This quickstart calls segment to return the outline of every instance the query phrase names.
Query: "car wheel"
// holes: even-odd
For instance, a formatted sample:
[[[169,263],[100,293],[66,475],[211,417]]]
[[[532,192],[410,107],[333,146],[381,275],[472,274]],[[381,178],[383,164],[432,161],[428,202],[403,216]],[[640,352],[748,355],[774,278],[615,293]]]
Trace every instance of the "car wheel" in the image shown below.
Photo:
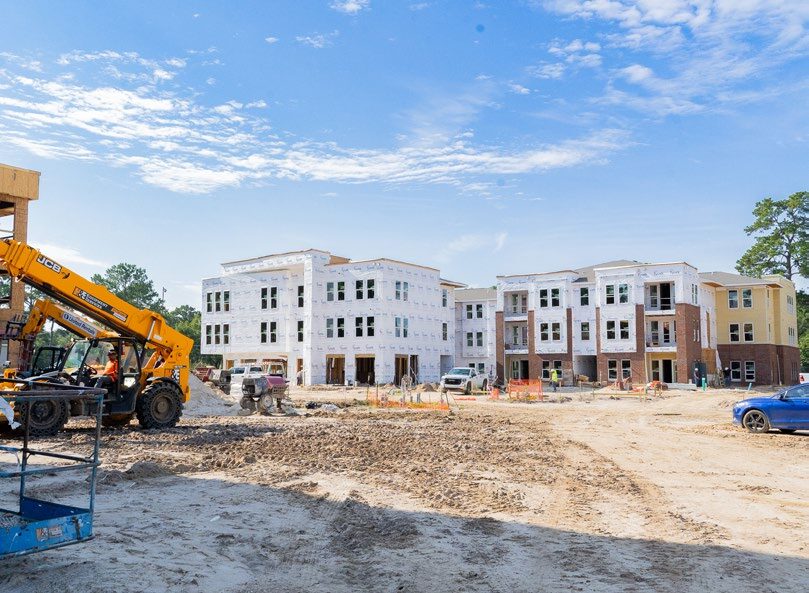
[[[770,429],[770,424],[768,418],[762,411],[753,409],[744,414],[742,421],[743,426],[750,432],[757,433],[767,433]]]
[[[464,389],[464,394],[467,395],[471,395],[472,391],[471,384],[470,382],[467,382]]]
[[[488,381],[484,380],[484,381],[482,384],[482,391],[484,391],[484,392],[488,390]]]

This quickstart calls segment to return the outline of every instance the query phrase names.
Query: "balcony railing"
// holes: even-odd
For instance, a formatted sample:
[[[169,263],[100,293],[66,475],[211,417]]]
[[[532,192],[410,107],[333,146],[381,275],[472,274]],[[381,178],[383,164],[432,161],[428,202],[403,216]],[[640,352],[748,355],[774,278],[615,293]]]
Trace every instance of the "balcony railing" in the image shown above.
[[[649,339],[645,342],[647,347],[676,347],[677,345],[676,340],[672,339],[673,340],[666,341],[657,339]]]
[[[523,341],[513,342],[514,341],[505,343],[505,350],[515,350],[524,349],[528,348],[528,341]]]
[[[675,308],[676,302],[674,297],[659,297],[655,299],[651,299],[647,297],[645,305],[645,311],[673,311]]]

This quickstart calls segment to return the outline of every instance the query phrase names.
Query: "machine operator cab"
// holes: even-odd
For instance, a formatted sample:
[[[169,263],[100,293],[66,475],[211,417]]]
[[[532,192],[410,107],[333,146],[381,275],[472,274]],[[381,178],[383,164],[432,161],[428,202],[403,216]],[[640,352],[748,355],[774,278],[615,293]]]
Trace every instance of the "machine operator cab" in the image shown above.
[[[105,399],[111,412],[133,411],[138,393],[141,373],[141,361],[143,350],[142,345],[132,339],[122,338],[80,340],[72,345],[64,356],[60,375],[75,385],[106,388],[108,392]]]

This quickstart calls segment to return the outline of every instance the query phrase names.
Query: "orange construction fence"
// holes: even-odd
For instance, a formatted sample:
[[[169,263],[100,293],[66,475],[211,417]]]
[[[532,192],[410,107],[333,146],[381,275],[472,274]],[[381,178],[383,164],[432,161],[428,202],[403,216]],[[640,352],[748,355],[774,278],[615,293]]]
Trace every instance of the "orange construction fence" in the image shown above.
[[[366,396],[368,405],[372,407],[438,410],[449,410],[449,405],[448,398],[444,395],[437,392],[422,392],[410,391],[406,392],[396,388],[384,391],[376,390],[373,392],[369,389]]]
[[[509,401],[542,401],[544,398],[543,385],[541,380],[515,380],[513,379],[508,382],[507,393],[507,397]]]

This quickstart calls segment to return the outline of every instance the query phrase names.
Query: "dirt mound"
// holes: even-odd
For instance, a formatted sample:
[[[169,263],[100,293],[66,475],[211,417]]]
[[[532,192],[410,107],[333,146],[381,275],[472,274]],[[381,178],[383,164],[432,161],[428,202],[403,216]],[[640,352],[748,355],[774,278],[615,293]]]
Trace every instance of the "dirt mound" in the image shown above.
[[[191,392],[190,400],[184,405],[184,414],[191,417],[206,416],[229,415],[235,415],[237,408],[235,398],[226,395],[203,382],[193,375],[189,376],[189,384]]]

